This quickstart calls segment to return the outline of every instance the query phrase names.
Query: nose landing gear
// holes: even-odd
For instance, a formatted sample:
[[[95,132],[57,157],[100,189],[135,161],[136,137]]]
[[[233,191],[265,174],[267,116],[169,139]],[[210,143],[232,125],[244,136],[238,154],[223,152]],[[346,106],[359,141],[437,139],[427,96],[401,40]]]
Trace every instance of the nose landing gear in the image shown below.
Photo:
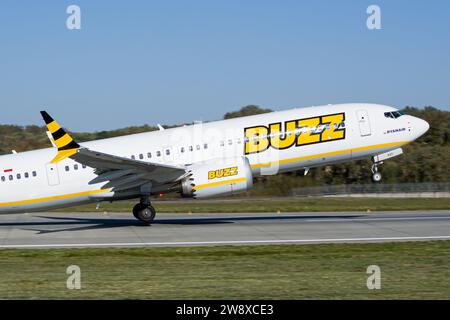
[[[156,213],[156,211],[148,198],[142,198],[140,203],[134,206],[133,210],[133,214],[135,218],[149,225],[154,220]]]
[[[376,183],[381,182],[382,178],[382,175],[380,171],[379,173],[378,165],[380,165],[384,162],[373,163],[371,170],[373,175],[372,176],[372,181]]]

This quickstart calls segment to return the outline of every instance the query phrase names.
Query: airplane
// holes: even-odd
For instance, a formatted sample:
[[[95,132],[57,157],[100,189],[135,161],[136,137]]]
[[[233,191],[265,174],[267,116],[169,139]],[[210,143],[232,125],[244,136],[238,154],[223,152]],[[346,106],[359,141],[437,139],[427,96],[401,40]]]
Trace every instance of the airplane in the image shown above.
[[[254,177],[304,169],[305,176],[311,168],[361,159],[372,159],[373,182],[380,182],[382,178],[379,166],[386,160],[403,153],[402,147],[423,135],[429,128],[429,124],[422,119],[405,114],[393,107],[376,104],[352,103],[299,108],[226,120],[188,125],[168,129],[158,126],[159,131],[136,134],[82,143],[78,143],[45,111],[40,112],[46,124],[53,148],[9,154],[0,156],[0,213],[22,213],[43,211],[84,204],[135,199],[139,201],[132,210],[134,217],[148,225],[154,220],[156,212],[151,203],[152,196],[168,192],[179,192],[182,196],[199,199],[229,195],[252,188]]]

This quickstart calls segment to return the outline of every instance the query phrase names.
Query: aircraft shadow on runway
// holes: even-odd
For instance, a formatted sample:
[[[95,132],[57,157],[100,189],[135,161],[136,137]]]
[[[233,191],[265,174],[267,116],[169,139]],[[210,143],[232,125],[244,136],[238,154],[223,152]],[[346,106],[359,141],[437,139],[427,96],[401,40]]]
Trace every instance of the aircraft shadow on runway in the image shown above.
[[[55,227],[60,226],[75,226],[71,228],[46,229],[34,228],[21,228],[25,230],[35,231],[39,234],[43,234],[70,231],[80,231],[117,228],[126,227],[143,227],[148,228],[150,227],[132,218],[128,219],[104,218],[90,218],[66,217],[34,216],[37,218],[41,218],[54,221],[18,222],[12,222],[0,223],[0,227],[8,227],[15,226],[19,227],[34,226],[38,227],[43,226]],[[317,220],[334,218],[335,219],[349,219],[361,217],[360,215],[319,215],[297,216],[293,215],[287,216],[277,216],[260,216],[254,217],[250,216],[232,217],[177,218],[167,219],[156,219],[151,225],[203,225],[230,224],[248,221],[279,221],[290,220],[294,221],[311,220]]]

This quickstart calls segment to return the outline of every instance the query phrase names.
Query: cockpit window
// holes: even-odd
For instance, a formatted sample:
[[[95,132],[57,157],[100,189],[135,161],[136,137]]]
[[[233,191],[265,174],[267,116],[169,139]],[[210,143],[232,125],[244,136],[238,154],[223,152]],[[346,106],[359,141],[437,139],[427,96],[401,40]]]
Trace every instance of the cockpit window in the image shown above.
[[[400,111],[396,111],[394,112],[393,113],[394,117],[397,118],[402,117],[400,116],[404,115],[404,113]]]
[[[405,114],[401,111],[396,111],[392,112],[386,112],[384,113],[385,117],[390,118],[391,118],[395,119],[400,117]]]

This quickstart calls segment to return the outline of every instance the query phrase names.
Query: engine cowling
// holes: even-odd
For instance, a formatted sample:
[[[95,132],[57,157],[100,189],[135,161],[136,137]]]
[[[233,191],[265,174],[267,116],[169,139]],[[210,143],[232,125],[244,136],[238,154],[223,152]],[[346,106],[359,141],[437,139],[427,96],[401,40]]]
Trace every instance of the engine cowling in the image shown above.
[[[183,197],[204,198],[212,197],[220,195],[227,195],[246,190],[253,186],[253,180],[252,171],[248,159],[244,156],[235,158],[212,160],[200,163],[195,163],[188,167],[190,175],[181,182],[181,192]]]

